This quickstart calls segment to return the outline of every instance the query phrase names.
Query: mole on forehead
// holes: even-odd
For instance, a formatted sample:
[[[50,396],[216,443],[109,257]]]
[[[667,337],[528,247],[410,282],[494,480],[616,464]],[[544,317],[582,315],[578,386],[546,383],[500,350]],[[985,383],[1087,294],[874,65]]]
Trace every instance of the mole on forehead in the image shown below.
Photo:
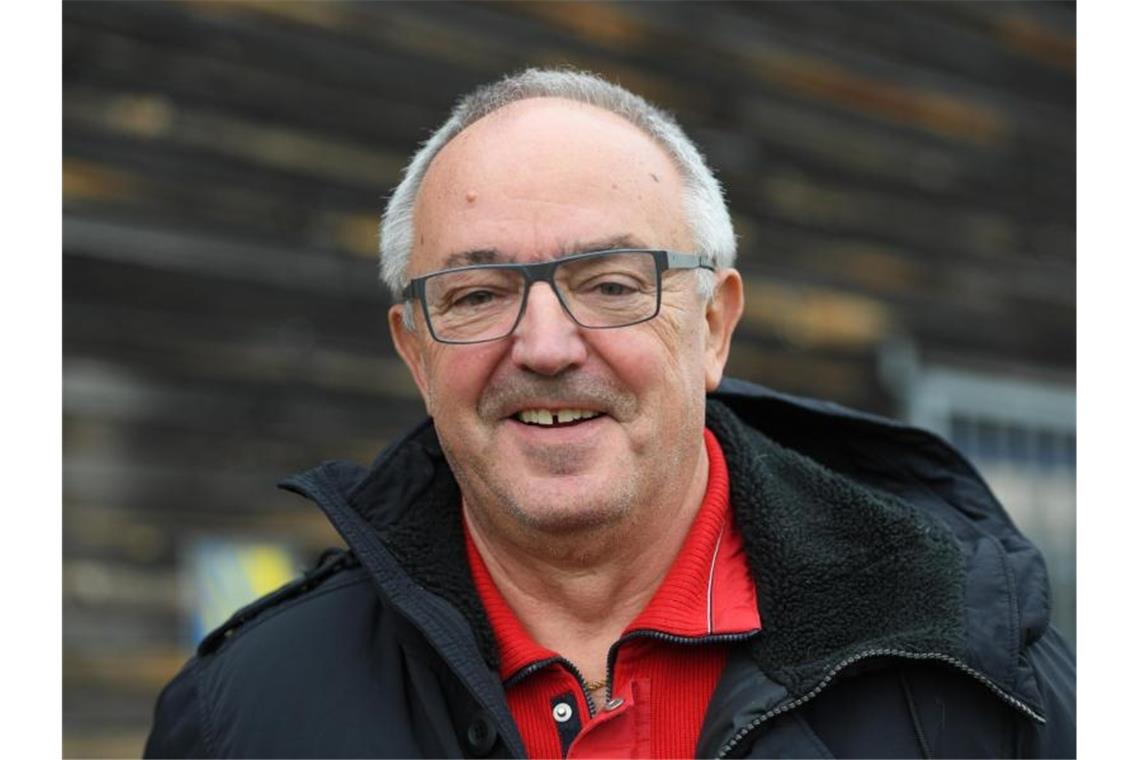
[[[562,245],[552,258],[558,258],[581,253],[623,248],[645,248],[645,244],[633,235],[623,234],[602,239]],[[518,257],[495,248],[481,248],[463,251],[451,254],[444,260],[444,268],[496,263],[515,263]]]

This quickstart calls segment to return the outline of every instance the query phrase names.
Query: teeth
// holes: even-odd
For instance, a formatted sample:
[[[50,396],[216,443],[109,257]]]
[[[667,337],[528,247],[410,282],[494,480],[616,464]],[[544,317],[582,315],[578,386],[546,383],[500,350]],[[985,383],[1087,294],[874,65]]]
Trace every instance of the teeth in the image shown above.
[[[554,423],[554,417],[550,410],[538,409],[536,410],[525,410],[519,413],[520,420],[525,423],[549,426]]]
[[[599,412],[577,409],[562,409],[556,410],[534,409],[520,411],[516,416],[520,421],[529,424],[535,424],[547,426],[554,424],[556,420],[560,423],[566,423],[581,419],[589,419],[599,416]]]

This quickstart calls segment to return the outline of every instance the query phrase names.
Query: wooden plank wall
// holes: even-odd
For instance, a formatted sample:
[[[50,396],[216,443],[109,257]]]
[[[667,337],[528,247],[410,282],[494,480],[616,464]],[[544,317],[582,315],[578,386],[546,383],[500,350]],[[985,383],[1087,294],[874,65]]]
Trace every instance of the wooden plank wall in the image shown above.
[[[1070,3],[348,3],[188,2],[65,2],[63,12],[64,464],[64,736],[67,756],[138,755],[157,689],[188,654],[177,567],[188,540],[201,535],[258,535],[290,542],[307,555],[336,540],[313,509],[272,488],[278,477],[326,458],[368,459],[422,412],[412,385],[389,344],[375,262],[377,214],[411,151],[444,117],[455,97],[480,83],[528,65],[573,64],[613,77],[677,113],[726,183],[739,234],[749,306],[729,365],[733,375],[890,414],[896,407],[875,371],[877,350],[891,336],[909,336],[925,354],[1072,376],[1075,359],[1075,6]]]

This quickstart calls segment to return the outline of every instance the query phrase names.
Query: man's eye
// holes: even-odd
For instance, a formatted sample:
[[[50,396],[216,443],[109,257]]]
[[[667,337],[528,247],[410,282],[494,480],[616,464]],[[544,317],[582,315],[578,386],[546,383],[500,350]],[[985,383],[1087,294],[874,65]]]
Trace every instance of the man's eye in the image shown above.
[[[601,295],[608,296],[622,296],[632,294],[636,289],[624,283],[613,281],[606,281],[596,284],[594,290]]]
[[[475,308],[486,305],[495,300],[496,294],[488,290],[477,290],[459,294],[449,302],[453,308]]]

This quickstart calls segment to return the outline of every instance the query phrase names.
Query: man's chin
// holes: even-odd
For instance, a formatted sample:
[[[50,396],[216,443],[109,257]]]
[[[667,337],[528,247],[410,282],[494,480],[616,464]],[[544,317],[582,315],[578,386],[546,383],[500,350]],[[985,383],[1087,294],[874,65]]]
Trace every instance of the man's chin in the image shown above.
[[[630,512],[633,501],[633,490],[628,480],[601,477],[601,473],[579,473],[564,475],[534,472],[528,468],[507,482],[501,482],[499,490],[501,503],[509,517],[525,528],[551,534],[571,533],[591,530],[621,522]]]
[[[512,517],[529,530],[553,536],[577,534],[594,531],[620,523],[630,510],[628,503],[617,503],[611,500],[606,503],[586,503],[579,501],[555,503],[528,499],[526,503],[514,502],[511,506]]]

